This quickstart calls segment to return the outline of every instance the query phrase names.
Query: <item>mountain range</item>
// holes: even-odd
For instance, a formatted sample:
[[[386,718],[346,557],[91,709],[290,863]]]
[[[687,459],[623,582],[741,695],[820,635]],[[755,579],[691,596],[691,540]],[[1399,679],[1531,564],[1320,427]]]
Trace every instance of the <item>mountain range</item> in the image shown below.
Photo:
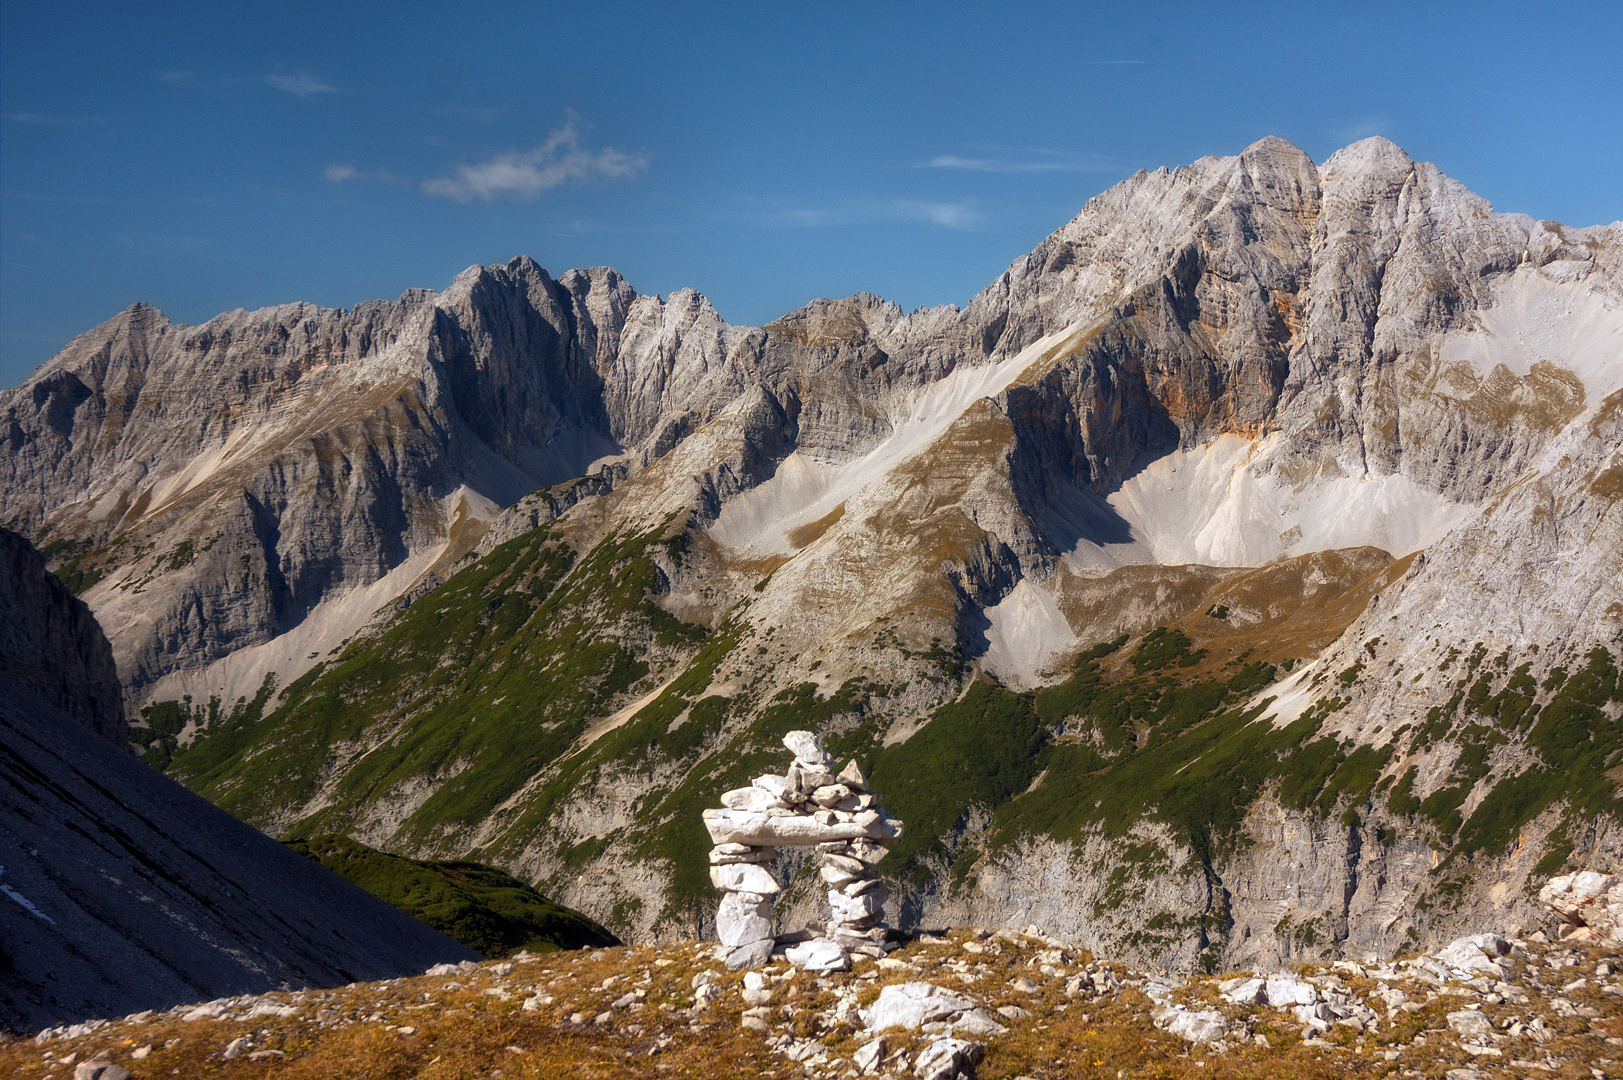
[[[528,258],[463,272],[448,288],[337,310],[296,303],[180,327],[141,303],[79,337],[1,400],[0,504],[108,630],[133,740],[151,762],[260,829],[294,840],[338,833],[400,855],[494,862],[633,941],[706,934],[714,917],[699,812],[770,759],[783,732],[808,728],[860,763],[909,831],[888,861],[892,923],[1028,926],[1136,963],[1211,970],[1395,950],[1543,918],[1533,894],[1563,867],[1611,868],[1618,858],[1623,714],[1623,223],[1579,229],[1494,210],[1460,184],[1377,137],[1317,163],[1278,138],[1177,169],[1141,172],[1100,195],[963,306],[904,311],[872,295],[816,301],[761,328],[730,326],[698,292],[644,297],[607,267],[550,275]],[[812,869],[782,854],[784,924],[818,916]]]

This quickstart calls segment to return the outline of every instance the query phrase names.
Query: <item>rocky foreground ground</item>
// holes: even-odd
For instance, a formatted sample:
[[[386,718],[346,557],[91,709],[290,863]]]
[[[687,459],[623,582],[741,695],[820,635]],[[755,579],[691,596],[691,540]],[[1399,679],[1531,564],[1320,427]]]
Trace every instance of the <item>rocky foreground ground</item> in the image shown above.
[[[1343,961],[1250,979],[1246,973],[1183,980],[1096,961],[1037,934],[958,930],[911,940],[882,959],[859,958],[852,971],[821,978],[782,964],[730,974],[707,943],[560,952],[437,970],[421,977],[229,999],[60,1028],[0,1042],[0,1075],[85,1080],[181,1076],[335,1078],[788,1077],[1058,1078],[1193,1077],[1582,1077],[1623,1076],[1623,972],[1611,945],[1475,936],[1436,954],[1369,966]]]

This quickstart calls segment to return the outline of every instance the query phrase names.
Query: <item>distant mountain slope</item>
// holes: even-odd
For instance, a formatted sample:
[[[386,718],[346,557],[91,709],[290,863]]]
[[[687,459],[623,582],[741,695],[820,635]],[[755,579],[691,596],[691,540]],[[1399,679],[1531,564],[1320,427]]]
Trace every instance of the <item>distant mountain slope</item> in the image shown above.
[[[90,332],[0,402],[12,424],[0,487],[118,629],[118,655],[135,657],[136,741],[195,789],[277,834],[340,831],[391,852],[443,859],[476,851],[633,939],[704,932],[713,909],[697,812],[777,755],[782,731],[807,727],[872,764],[893,810],[920,823],[890,866],[896,919],[1024,925],[1036,914],[1078,940],[1149,963],[1243,965],[1395,947],[1521,919],[1539,879],[1564,863],[1605,865],[1623,848],[1615,786],[1623,618],[1616,404],[1623,389],[1623,225],[1571,228],[1502,212],[1381,138],[1361,141],[1318,165],[1289,143],[1267,138],[1239,154],[1136,175],[1097,197],[963,307],[904,312],[872,295],[815,301],[760,329],[728,327],[696,292],[643,298],[607,269],[549,277],[527,260],[465,272],[448,290],[365,309],[392,331],[361,333],[353,313],[287,307],[138,337],[133,314]],[[814,915],[819,899],[788,854],[784,920]],[[413,494],[468,489],[461,525]],[[516,498],[496,476],[546,485]]]
[[[110,648],[98,623],[85,604],[70,594],[24,537],[0,527],[0,671],[116,745],[127,745],[127,731],[121,685]]]
[[[328,835],[288,842],[290,847],[390,904],[488,957],[501,958],[521,950],[541,952],[617,945],[621,943],[605,929],[582,914],[556,904],[508,874],[474,862],[412,860],[378,851],[344,837]]]
[[[251,991],[416,974],[432,963],[472,958],[474,953],[273,841],[137,761],[128,750],[18,682],[9,672],[14,653],[0,655],[0,889],[0,1023],[16,1031]],[[4,595],[5,610],[33,628],[73,625],[71,606],[39,589]],[[91,619],[74,637],[81,651],[60,656],[60,670],[97,673],[108,651]],[[76,688],[83,700],[116,701],[117,685],[104,682]],[[5,550],[13,582],[21,560],[16,544]]]

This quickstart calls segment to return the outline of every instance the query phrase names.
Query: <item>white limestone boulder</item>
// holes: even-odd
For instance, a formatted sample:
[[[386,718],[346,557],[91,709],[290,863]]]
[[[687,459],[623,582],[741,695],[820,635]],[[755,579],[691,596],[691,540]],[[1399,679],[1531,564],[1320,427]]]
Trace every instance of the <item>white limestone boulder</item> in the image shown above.
[[[859,1014],[867,1030],[877,1033],[895,1027],[913,1030],[926,1023],[937,1021],[951,1022],[979,1006],[977,1001],[963,994],[925,982],[908,982],[884,987],[876,1001],[868,1008],[860,1010]]]
[[[1266,1005],[1268,1001],[1266,994],[1266,980],[1260,978],[1231,979],[1219,985],[1219,990],[1223,998],[1230,1003],[1249,1006]]]
[[[710,867],[710,878],[714,887],[723,891],[770,895],[781,892],[781,887],[765,869],[754,863],[737,863]]]
[[[1613,875],[1590,871],[1579,873],[1554,877],[1539,890],[1538,899],[1556,912],[1565,925],[1561,937],[1565,939],[1623,942],[1623,882]]]
[[[952,1037],[943,1037],[933,1041],[916,1056],[913,1066],[914,1075],[920,1080],[956,1080],[961,1077],[972,1076],[983,1054],[983,1048],[980,1044]]]
[[[1497,964],[1493,963],[1490,956],[1505,955],[1497,950],[1501,943],[1506,946],[1505,953],[1509,951],[1509,943],[1494,935],[1472,935],[1456,939],[1434,955],[1435,959],[1443,965],[1459,971],[1487,973],[1496,977],[1503,973]]]
[[[745,943],[736,947],[722,946],[722,960],[729,970],[737,970],[762,967],[770,960],[775,943],[769,937]]]
[[[855,760],[851,760],[838,775],[838,779],[853,791],[864,792],[869,791],[869,781],[867,776]]]
[[[783,737],[782,744],[795,755],[796,760],[825,771],[831,770],[836,763],[823,747],[819,738],[810,731],[796,730],[788,733]]]
[[[1317,989],[1311,984],[1287,974],[1278,974],[1269,977],[1265,983],[1266,1005],[1278,1008],[1286,1008],[1294,1006],[1312,1006],[1320,1000]]]
[[[819,868],[819,875],[824,882],[830,886],[837,889],[859,880],[858,875],[842,867],[831,864],[826,864]]]
[[[1214,1010],[1193,1011],[1174,1006],[1169,1008],[1154,1010],[1161,1015],[1153,1021],[1167,1032],[1192,1043],[1210,1043],[1225,1038],[1228,1033],[1227,1021],[1221,1013]]]
[[[776,856],[776,849],[768,847],[755,847],[739,844],[722,844],[712,848],[709,855],[709,861],[712,866],[740,863],[762,863],[769,862]]]
[[[957,1036],[967,1035],[980,1038],[986,1038],[1007,1033],[1008,1028],[996,1020],[988,1010],[983,1007],[977,1007],[959,1016],[952,1024],[951,1033]]]
[[[734,810],[764,812],[775,809],[791,809],[782,799],[761,787],[753,786],[728,791],[723,794],[720,800],[725,808]]]
[[[849,970],[851,960],[844,950],[834,942],[822,939],[815,939],[791,946],[785,950],[785,959],[810,973],[820,974]]]
[[[852,923],[860,922],[882,912],[884,901],[889,893],[882,891],[870,892],[854,897],[850,897],[839,891],[831,890],[828,895],[835,922]]]
[[[766,814],[746,811],[708,809],[703,812],[704,822],[714,844],[736,843],[754,846],[808,846],[830,841],[864,838],[870,835],[868,828],[858,822],[837,822],[826,824],[808,816],[770,817]]]
[[[770,917],[771,903],[770,896],[741,892],[727,892],[718,909],[716,920],[718,938],[723,945],[733,948],[762,940],[770,942],[772,935]]]

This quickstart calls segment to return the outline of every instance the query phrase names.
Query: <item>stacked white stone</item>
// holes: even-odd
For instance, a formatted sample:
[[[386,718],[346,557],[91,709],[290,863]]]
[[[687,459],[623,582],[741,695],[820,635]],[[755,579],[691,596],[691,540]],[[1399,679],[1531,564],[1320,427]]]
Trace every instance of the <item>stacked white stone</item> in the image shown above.
[[[826,941],[800,944],[789,952],[792,961],[798,953],[821,968],[847,965],[850,951],[882,956],[885,931],[881,921],[888,890],[870,869],[886,852],[885,845],[902,838],[902,824],[879,805],[855,761],[835,775],[835,762],[812,732],[793,731],[782,741],[796,755],[785,776],[761,776],[749,787],[726,792],[721,798],[725,809],[704,811],[704,822],[715,844],[710,855],[712,883],[725,894],[717,916],[717,930],[729,968],[756,967],[768,961],[775,943],[770,928],[772,898],[781,888],[761,864],[771,861],[779,846],[816,847],[821,856],[820,875],[828,885],[832,911]]]

